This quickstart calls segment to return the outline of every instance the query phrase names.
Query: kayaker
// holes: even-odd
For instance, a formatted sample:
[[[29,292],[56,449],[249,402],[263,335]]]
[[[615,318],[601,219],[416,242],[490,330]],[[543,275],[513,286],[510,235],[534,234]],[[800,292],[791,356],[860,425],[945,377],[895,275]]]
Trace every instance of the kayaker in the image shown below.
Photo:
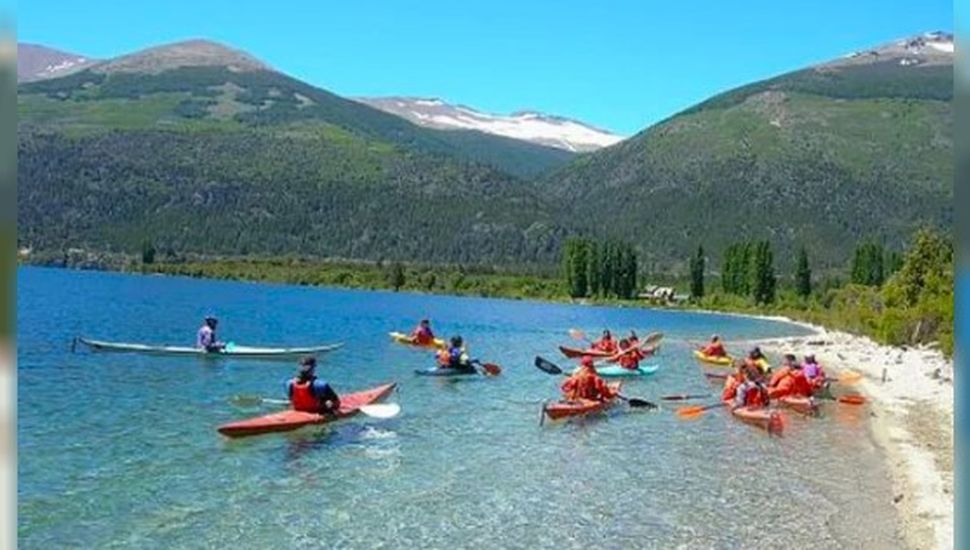
[[[747,367],[743,360],[735,360],[734,365],[734,371],[725,378],[725,380],[722,392],[722,401],[734,399],[738,387],[745,382],[744,372]]]
[[[450,340],[448,347],[437,352],[436,357],[439,368],[447,368],[463,370],[473,370],[474,368],[468,355],[461,336],[453,336]]]
[[[309,356],[300,360],[300,369],[296,377],[287,382],[286,389],[289,400],[293,409],[299,411],[326,414],[332,414],[338,411],[340,407],[340,399],[329,383],[316,377],[315,370],[317,363],[315,357]]]
[[[719,336],[715,334],[711,337],[711,341],[699,351],[703,354],[710,357],[727,357],[728,355],[726,350]]]
[[[204,322],[198,331],[197,336],[197,342],[196,347],[204,349],[208,352],[218,353],[225,349],[225,344],[218,341],[216,331],[218,320],[213,315],[208,315],[204,318]]]
[[[775,399],[791,395],[805,397],[811,397],[813,393],[813,387],[804,374],[801,365],[797,363],[795,356],[791,354],[786,354],[783,366],[773,375],[768,388],[769,397]]]
[[[732,409],[741,407],[754,408],[760,408],[767,407],[770,401],[769,394],[762,381],[763,379],[759,369],[750,367],[746,367],[742,370],[743,376],[743,381],[736,389],[735,394],[728,403]]]
[[[770,368],[766,357],[761,350],[759,346],[755,346],[749,353],[745,360],[749,367],[750,366],[756,368],[764,374],[770,373]]]
[[[617,352],[617,343],[613,338],[611,333],[608,329],[603,331],[603,333],[600,339],[592,343],[592,349],[606,352],[612,354]]]
[[[566,401],[586,400],[605,401],[611,399],[616,395],[603,378],[598,375],[595,369],[592,357],[584,355],[581,360],[579,369],[563,382],[561,389]]]
[[[637,370],[639,367],[639,361],[644,357],[639,349],[635,349],[628,339],[622,339],[619,343],[619,348],[620,352],[628,350],[633,350],[626,353],[624,353],[618,358],[617,363],[623,368],[631,370]]]
[[[429,319],[422,319],[416,328],[411,332],[410,337],[415,344],[422,345],[429,345],[433,343],[435,336],[431,328]]]
[[[805,355],[802,371],[806,378],[815,389],[821,389],[827,386],[826,374],[823,368],[818,362],[813,354]]]

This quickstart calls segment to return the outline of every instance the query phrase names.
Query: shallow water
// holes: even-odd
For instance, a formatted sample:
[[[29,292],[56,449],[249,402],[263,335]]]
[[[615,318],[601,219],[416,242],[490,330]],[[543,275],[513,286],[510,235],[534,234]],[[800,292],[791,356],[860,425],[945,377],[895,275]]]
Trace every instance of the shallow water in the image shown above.
[[[686,342],[719,333],[729,340],[803,334],[799,327],[767,321],[703,314],[314,288],[32,268],[18,270],[18,538],[21,546],[252,547],[582,547],[596,544],[608,547],[897,547],[899,543],[886,468],[868,433],[866,408],[828,406],[822,419],[790,418],[784,439],[773,438],[716,410],[693,422],[680,421],[668,411],[642,412],[617,407],[608,415],[578,423],[538,425],[540,404],[557,394],[558,379],[531,367],[537,352],[565,366],[555,346],[571,343],[565,331],[574,326],[593,334],[604,326],[666,333],[656,376],[625,382],[626,394],[651,399],[667,393],[716,393],[690,357]],[[228,442],[214,431],[223,422],[270,412],[272,407],[240,407],[232,397],[247,394],[278,398],[295,365],[279,361],[150,357],[69,350],[73,336],[147,343],[192,344],[199,319],[210,310],[221,318],[220,337],[242,344],[283,346],[345,341],[345,349],[323,356],[319,372],[344,392],[396,379],[402,415],[386,422],[359,418],[330,427]],[[432,365],[430,355],[389,342],[387,331],[408,329],[421,316],[430,316],[440,334],[462,333],[475,356],[503,365],[502,377],[445,380],[414,377],[412,370]]]

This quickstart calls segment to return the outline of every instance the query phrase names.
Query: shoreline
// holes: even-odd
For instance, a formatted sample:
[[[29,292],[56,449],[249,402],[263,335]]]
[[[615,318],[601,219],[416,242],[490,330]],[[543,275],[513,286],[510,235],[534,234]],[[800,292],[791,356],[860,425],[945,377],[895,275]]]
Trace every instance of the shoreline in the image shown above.
[[[813,331],[813,335],[751,340],[758,343],[766,353],[777,355],[793,353],[800,358],[811,353],[831,372],[854,370],[863,374],[862,382],[836,393],[862,393],[868,398],[870,411],[868,424],[875,442],[882,449],[891,478],[893,498],[900,533],[909,548],[954,548],[954,507],[953,362],[946,359],[939,350],[929,347],[895,347],[877,343],[869,338],[779,316],[736,314],[737,315],[790,323]]]

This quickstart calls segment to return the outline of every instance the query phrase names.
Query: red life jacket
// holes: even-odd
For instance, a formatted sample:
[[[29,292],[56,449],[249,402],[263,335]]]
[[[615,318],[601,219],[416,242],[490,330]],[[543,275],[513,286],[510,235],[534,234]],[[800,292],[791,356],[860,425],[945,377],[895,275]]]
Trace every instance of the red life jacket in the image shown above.
[[[767,406],[768,402],[768,397],[762,386],[754,386],[747,390],[744,400],[744,407],[759,408]]]
[[[312,381],[302,382],[294,379],[291,386],[290,402],[294,410],[306,412],[319,412],[321,407],[319,401],[312,391]]]

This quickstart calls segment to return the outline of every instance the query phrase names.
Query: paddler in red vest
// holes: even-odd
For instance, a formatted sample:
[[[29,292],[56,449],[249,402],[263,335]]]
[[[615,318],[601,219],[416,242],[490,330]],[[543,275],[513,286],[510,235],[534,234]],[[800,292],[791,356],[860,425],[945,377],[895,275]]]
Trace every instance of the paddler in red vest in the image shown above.
[[[703,354],[710,357],[727,357],[728,355],[720,338],[719,335],[713,335],[710,342],[699,351]]]
[[[316,361],[315,357],[304,357],[300,363],[300,369],[296,377],[287,383],[287,392],[289,400],[294,410],[306,412],[311,412],[325,414],[332,414],[338,411],[340,407],[340,398],[328,383],[315,376]]]
[[[768,407],[769,402],[768,392],[763,383],[763,378],[759,369],[747,366],[739,361],[736,365],[741,382],[736,385],[732,384],[731,392],[726,382],[725,390],[722,395],[722,399],[727,402],[731,409],[743,407],[758,408]]]
[[[791,354],[787,354],[784,359],[784,363],[780,369],[772,375],[768,385],[769,397],[775,399],[787,396],[792,396],[811,397],[814,389],[802,371],[802,366],[798,364],[795,356]]]
[[[583,356],[580,363],[580,368],[565,381],[560,387],[566,401],[574,401],[584,399],[588,400],[605,401],[614,397],[615,393],[598,374],[595,369],[592,357],[588,356]]]
[[[622,339],[619,344],[619,348],[620,352],[631,350],[619,356],[617,363],[623,368],[631,370],[637,370],[639,367],[639,360],[644,357],[642,353],[632,345],[628,339]]]
[[[431,345],[435,338],[435,336],[430,326],[430,319],[422,319],[417,327],[411,332],[410,337],[415,344],[424,345]]]
[[[592,349],[606,352],[612,354],[617,352],[617,343],[613,338],[609,330],[604,330],[601,338],[598,340],[592,343]]]

